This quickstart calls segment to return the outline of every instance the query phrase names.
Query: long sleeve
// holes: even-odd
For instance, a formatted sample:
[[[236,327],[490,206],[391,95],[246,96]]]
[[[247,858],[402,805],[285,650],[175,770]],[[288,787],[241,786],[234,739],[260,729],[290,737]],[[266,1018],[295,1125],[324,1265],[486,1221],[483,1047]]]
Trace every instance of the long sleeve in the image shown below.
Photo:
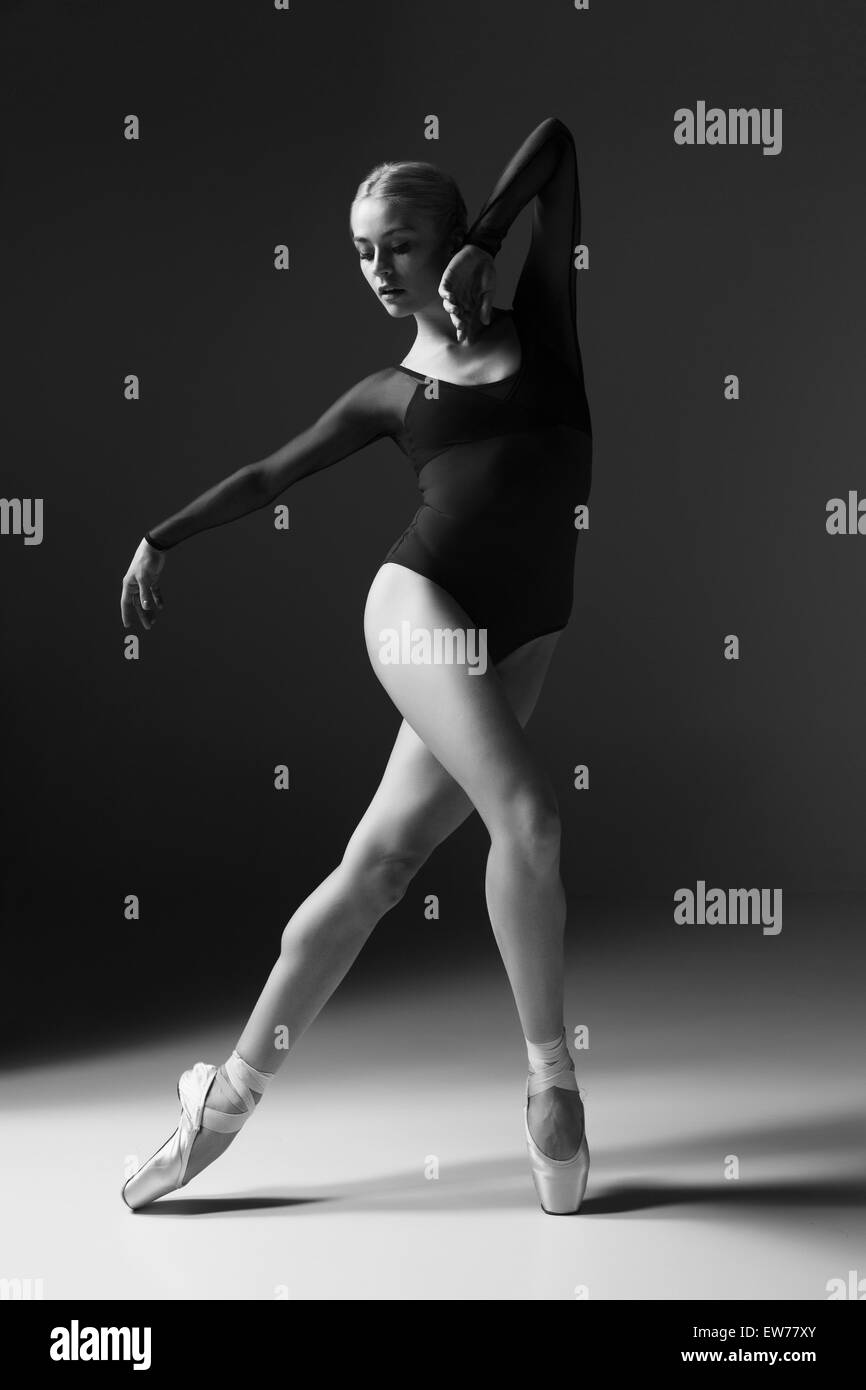
[[[514,313],[523,330],[541,337],[576,374],[583,375],[576,323],[576,274],[573,261],[575,246],[580,242],[580,206],[575,145],[569,128],[556,117],[548,117],[528,136],[504,169],[491,194],[464,239],[496,255],[509,228],[523,208],[534,198],[531,241],[514,296]]]
[[[189,503],[186,507],[151,528],[145,535],[158,550],[169,549],[195,534],[222,525],[265,506],[296,481],[328,467],[400,427],[399,377],[388,367],[361,380],[334,402],[312,425],[269,456],[241,468]]]

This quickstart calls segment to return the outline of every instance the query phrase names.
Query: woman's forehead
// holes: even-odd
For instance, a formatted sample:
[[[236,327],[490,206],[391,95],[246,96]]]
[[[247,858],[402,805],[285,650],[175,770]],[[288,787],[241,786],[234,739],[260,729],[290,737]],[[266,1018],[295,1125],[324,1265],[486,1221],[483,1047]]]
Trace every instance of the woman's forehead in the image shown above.
[[[368,196],[356,201],[351,210],[351,226],[354,239],[369,239],[373,236],[381,237],[400,232],[425,230],[428,219],[416,209],[412,209],[402,200]]]

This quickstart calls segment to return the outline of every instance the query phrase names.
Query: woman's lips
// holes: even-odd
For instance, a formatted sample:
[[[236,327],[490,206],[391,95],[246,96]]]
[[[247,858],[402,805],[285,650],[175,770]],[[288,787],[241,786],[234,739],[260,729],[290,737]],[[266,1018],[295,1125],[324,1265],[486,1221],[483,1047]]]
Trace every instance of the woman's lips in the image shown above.
[[[389,298],[394,297],[404,292],[401,287],[391,287],[380,290],[380,297],[385,298]]]

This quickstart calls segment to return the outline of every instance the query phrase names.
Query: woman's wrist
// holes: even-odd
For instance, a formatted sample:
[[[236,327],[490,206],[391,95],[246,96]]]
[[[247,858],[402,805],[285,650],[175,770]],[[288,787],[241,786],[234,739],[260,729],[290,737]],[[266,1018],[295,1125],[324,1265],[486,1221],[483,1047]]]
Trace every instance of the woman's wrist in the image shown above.
[[[480,232],[476,233],[469,232],[464,239],[464,246],[471,245],[485,252],[493,258],[497,254],[501,246],[501,238],[493,233],[484,234]]]
[[[163,553],[166,548],[159,545],[154,542],[149,532],[146,531],[143,535],[143,541],[148,547],[156,553]]]

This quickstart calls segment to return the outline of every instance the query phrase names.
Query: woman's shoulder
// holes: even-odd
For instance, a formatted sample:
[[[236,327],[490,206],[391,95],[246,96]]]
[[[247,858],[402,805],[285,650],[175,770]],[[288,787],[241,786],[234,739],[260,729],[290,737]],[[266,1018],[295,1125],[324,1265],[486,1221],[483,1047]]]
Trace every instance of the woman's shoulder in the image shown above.
[[[348,404],[357,404],[366,403],[373,406],[380,402],[387,403],[405,379],[397,366],[390,365],[379,368],[357,380],[340,398]]]
[[[381,433],[391,433],[401,428],[409,400],[417,383],[413,379],[393,366],[383,366],[362,377],[335,399],[328,413],[336,421],[342,421],[347,427],[356,424],[375,429]]]

